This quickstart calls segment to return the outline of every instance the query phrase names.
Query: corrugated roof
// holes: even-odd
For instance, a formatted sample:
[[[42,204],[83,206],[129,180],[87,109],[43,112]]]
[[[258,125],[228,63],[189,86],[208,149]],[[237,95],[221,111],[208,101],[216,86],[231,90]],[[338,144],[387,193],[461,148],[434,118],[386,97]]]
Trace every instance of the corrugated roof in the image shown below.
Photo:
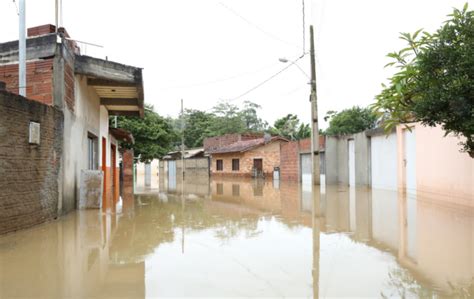
[[[211,150],[208,151],[209,154],[232,153],[239,152],[244,152],[260,146],[266,145],[267,144],[278,140],[287,142],[289,141],[281,137],[277,136],[278,137],[273,137],[268,141],[264,138],[253,139],[251,140],[238,141],[229,145],[223,146],[219,148]]]

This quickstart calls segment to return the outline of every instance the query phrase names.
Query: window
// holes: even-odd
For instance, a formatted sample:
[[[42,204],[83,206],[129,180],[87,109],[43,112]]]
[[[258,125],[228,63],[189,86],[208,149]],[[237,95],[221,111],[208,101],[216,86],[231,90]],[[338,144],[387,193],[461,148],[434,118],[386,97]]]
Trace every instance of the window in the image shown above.
[[[216,170],[219,171],[223,171],[223,160],[216,160]]]
[[[232,159],[232,171],[239,171],[239,159]]]
[[[88,169],[93,170],[97,170],[98,168],[98,141],[97,137],[90,133],[88,133]]]

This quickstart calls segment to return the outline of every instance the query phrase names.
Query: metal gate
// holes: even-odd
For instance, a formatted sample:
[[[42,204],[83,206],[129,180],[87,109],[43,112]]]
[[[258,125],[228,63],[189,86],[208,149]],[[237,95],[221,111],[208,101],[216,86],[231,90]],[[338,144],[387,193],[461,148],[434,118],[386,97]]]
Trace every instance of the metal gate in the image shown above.
[[[172,160],[169,160],[168,163],[168,189],[171,190],[176,190],[176,161]]]
[[[354,140],[348,140],[348,156],[349,176],[349,186],[355,186],[355,147]]]
[[[311,184],[312,182],[312,165],[311,154],[301,154],[300,157],[300,167],[301,171],[300,172],[301,178],[301,182],[305,184]]]

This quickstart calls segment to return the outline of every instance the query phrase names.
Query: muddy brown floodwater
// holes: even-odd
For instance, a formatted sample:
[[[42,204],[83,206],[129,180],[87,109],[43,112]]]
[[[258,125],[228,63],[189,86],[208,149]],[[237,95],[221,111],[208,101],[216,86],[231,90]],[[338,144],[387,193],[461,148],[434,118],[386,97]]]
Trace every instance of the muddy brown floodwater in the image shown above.
[[[188,179],[184,185],[177,181],[163,180],[152,189],[139,188],[136,196],[125,195],[116,207],[103,213],[97,210],[77,211],[50,223],[0,237],[0,298],[21,297],[63,298],[68,297],[128,298],[163,297],[318,297],[467,297],[474,296],[474,211],[459,207],[449,207],[430,201],[389,191],[329,186],[320,194],[311,191],[311,187],[280,182],[245,180],[210,180],[202,176]]]

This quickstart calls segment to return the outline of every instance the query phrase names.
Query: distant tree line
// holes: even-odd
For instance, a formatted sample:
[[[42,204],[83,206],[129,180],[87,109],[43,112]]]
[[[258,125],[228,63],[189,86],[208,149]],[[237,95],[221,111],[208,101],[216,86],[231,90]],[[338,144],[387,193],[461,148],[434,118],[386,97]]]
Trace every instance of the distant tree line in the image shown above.
[[[150,161],[156,158],[160,158],[170,151],[179,149],[181,144],[182,128],[184,122],[184,143],[186,148],[192,148],[201,147],[205,138],[235,133],[267,133],[281,136],[290,140],[309,138],[311,134],[311,126],[300,121],[296,115],[289,114],[275,121],[272,127],[257,114],[261,109],[260,105],[246,100],[241,108],[228,102],[222,102],[213,107],[211,112],[193,109],[185,109],[182,117],[172,118],[165,118],[156,113],[151,105],[146,105],[145,109],[144,118],[118,117],[117,122],[118,127],[123,128],[131,132],[136,140],[134,145],[125,143],[121,145],[126,148],[134,148],[135,157],[144,162]]]

